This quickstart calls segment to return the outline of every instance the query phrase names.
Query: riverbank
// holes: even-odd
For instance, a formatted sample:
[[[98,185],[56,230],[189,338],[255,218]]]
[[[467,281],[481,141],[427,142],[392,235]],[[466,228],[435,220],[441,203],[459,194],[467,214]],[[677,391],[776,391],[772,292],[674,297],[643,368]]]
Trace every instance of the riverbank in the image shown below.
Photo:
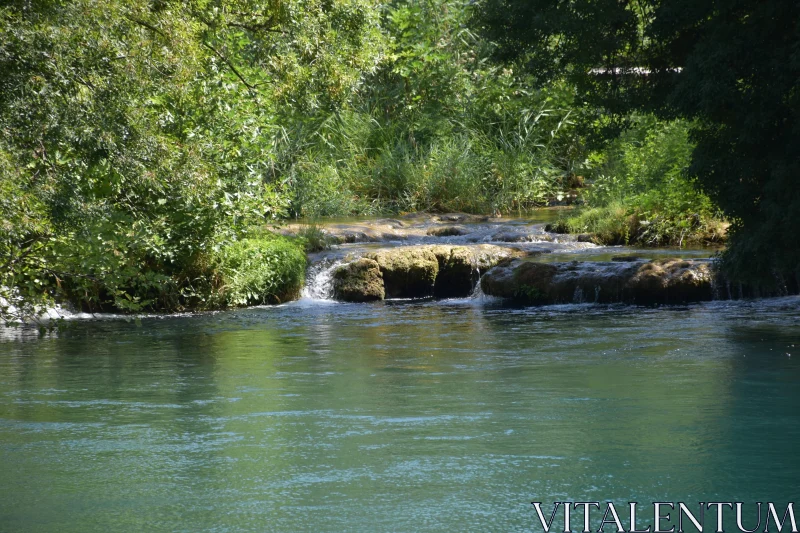
[[[679,212],[675,213],[659,212],[644,212],[639,208],[616,201],[607,206],[583,208],[574,213],[561,217],[547,229],[556,233],[577,234],[597,244],[606,245],[626,245],[646,247],[659,246],[670,246],[680,248],[684,246],[720,246],[725,244],[730,223],[719,217],[706,213]]]
[[[113,281],[122,292],[118,277],[86,279],[81,285],[62,284],[52,300],[77,313],[132,313],[195,312],[284,303],[298,299],[358,302],[414,298],[467,298],[476,294],[505,299],[519,305],[542,305],[568,303],[678,304],[704,300],[788,295],[798,293],[797,280],[781,280],[774,289],[765,290],[727,281],[717,270],[715,260],[721,246],[646,247],[601,244],[586,234],[564,234],[553,231],[568,211],[563,208],[540,209],[522,217],[496,217],[457,213],[411,213],[396,218],[336,219],[323,223],[307,221],[272,225],[225,245],[194,262],[193,274],[176,273],[153,282],[160,292],[151,289],[152,298],[135,300],[135,291],[124,292],[123,304],[109,289]],[[61,315],[51,306],[6,307],[6,314],[47,321]]]
[[[196,312],[266,304],[277,304],[297,299],[303,287],[306,268],[305,240],[297,237],[288,237],[260,229],[254,229],[235,239],[229,239],[185,257],[176,257],[170,262],[157,262],[144,252],[136,263],[111,247],[98,254],[83,257],[80,252],[51,254],[43,266],[32,267],[15,277],[16,286],[0,286],[0,320],[6,323],[36,322],[51,319],[57,306],[68,309],[73,313],[113,313],[134,314]]]

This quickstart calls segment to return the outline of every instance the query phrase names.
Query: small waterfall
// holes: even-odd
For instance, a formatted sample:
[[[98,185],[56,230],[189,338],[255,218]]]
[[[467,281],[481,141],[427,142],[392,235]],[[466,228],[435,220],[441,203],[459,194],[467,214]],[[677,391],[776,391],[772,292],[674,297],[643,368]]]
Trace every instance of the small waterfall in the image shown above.
[[[711,284],[712,300],[714,301],[721,300],[721,289],[719,280],[717,276],[712,275],[711,280]]]
[[[469,299],[473,301],[473,305],[481,305],[498,300],[496,297],[487,295],[483,292],[481,285],[481,277],[482,275],[479,268],[476,267],[475,270],[477,274],[478,279],[475,287],[469,297]]]
[[[573,294],[573,298],[572,299],[573,303],[579,304],[584,303],[584,292],[582,287],[580,286],[576,286]]]
[[[482,290],[480,281],[481,275],[480,269],[476,265],[475,270],[477,274],[477,282],[475,287],[470,295],[470,299],[476,299],[480,300],[485,298],[485,295]]]
[[[332,275],[335,270],[344,263],[340,261],[323,260],[310,266],[307,271],[306,276],[306,283],[300,296],[305,299],[322,300],[331,300],[333,293]]]

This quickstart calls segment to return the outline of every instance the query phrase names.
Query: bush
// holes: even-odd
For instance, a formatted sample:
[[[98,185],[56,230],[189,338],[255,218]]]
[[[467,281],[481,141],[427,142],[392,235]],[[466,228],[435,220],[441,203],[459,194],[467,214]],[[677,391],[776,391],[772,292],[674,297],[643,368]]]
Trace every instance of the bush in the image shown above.
[[[555,231],[565,233],[589,233],[593,235],[593,240],[599,244],[611,245],[634,244],[645,246],[701,244],[711,244],[724,242],[727,225],[720,219],[712,217],[702,217],[693,213],[644,212],[639,206],[630,204],[630,200],[620,200],[603,207],[581,209],[576,215],[563,218],[552,226]]]
[[[589,159],[590,186],[583,196],[584,208],[555,224],[557,230],[573,233],[593,233],[597,242],[605,244],[635,244],[647,246],[719,243],[724,240],[727,225],[708,197],[701,192],[687,173],[693,146],[688,135],[689,125],[683,121],[661,122],[649,116],[636,116],[632,118],[633,127],[609,144],[603,151],[592,154]]]
[[[571,158],[564,158],[564,143],[571,138],[566,131],[568,111],[543,109],[536,113],[521,109],[519,116],[508,114],[496,118],[494,124],[471,112],[459,122],[453,117],[412,117],[408,120],[389,120],[381,116],[354,112],[323,125],[319,131],[317,144],[300,154],[289,171],[293,211],[299,216],[367,215],[403,211],[519,212],[543,205],[565,189],[564,182],[570,171]],[[529,103],[543,105],[541,96]]]
[[[280,303],[294,299],[299,295],[305,276],[306,259],[299,242],[268,233],[243,239],[223,247],[216,255],[214,265],[216,271],[218,285],[215,295],[222,307],[233,307],[251,305]]]

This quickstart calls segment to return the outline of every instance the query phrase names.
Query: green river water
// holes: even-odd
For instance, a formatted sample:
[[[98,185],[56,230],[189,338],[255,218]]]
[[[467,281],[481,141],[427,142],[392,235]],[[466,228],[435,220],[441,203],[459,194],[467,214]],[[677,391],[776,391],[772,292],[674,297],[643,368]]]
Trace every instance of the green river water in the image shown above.
[[[9,330],[0,341],[0,532],[28,532],[453,531],[542,531],[530,502],[577,501],[697,502],[702,501],[797,502],[800,491],[800,299],[793,297],[749,302],[713,302],[685,307],[649,307],[574,305],[520,309],[475,299],[354,305],[304,300],[286,305],[201,316],[73,321],[65,330],[40,337],[35,331]]]

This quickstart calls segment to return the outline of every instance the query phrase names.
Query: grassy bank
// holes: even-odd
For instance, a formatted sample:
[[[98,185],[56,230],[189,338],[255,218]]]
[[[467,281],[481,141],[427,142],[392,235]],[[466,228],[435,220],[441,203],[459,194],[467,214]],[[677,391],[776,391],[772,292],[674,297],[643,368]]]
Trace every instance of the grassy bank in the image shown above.
[[[291,239],[264,232],[259,236],[242,239],[223,248],[216,254],[212,277],[216,280],[212,300],[224,307],[232,307],[263,304],[274,304],[292,300],[298,297],[304,281],[306,262],[304,241],[297,239]]]
[[[689,125],[683,121],[662,122],[648,116],[634,116],[632,126],[602,150],[592,153],[587,161],[587,186],[581,194],[581,206],[575,213],[563,218],[553,225],[555,232],[591,234],[596,243],[609,245],[626,244],[641,246],[673,246],[719,244],[725,241],[728,224],[706,195],[701,192],[689,175],[690,158],[693,147],[688,135]]]
[[[688,212],[671,212],[663,210],[644,211],[635,200],[613,202],[607,206],[579,209],[576,213],[563,218],[552,225],[551,229],[557,233],[591,234],[594,243],[608,245],[660,246],[718,245],[725,242],[728,224],[722,219],[708,214]]]

